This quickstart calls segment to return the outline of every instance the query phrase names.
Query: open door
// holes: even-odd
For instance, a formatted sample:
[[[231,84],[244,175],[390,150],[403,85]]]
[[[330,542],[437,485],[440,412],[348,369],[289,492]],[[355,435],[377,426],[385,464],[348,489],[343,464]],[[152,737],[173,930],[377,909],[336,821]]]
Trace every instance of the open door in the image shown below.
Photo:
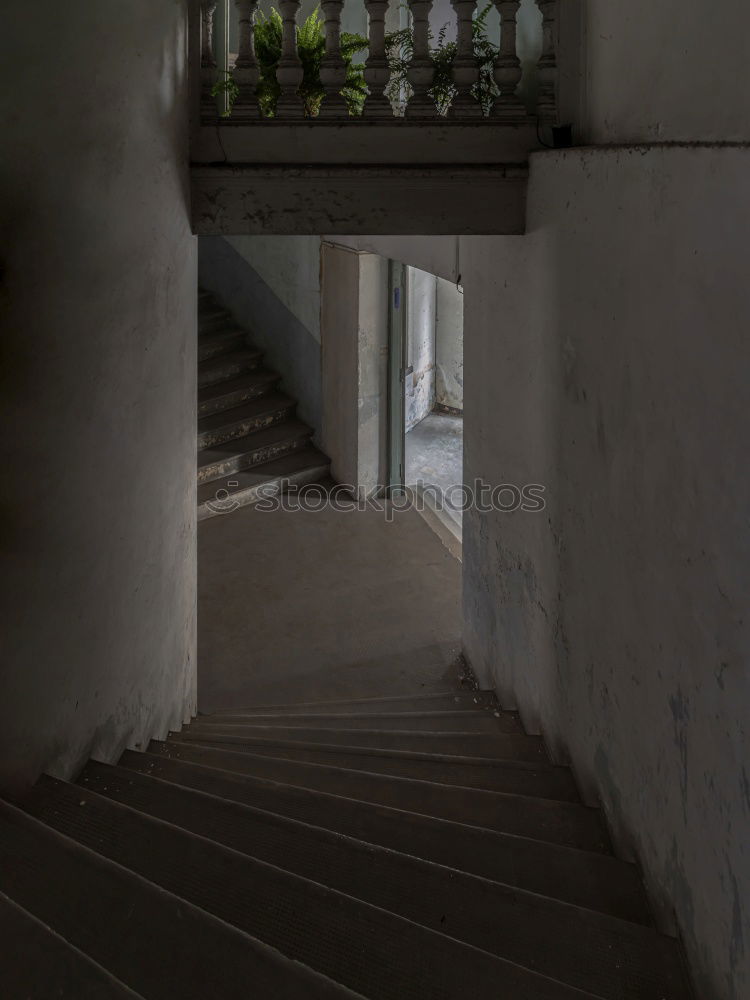
[[[405,485],[405,388],[407,343],[406,266],[399,262],[389,260],[389,281],[388,382],[388,494],[403,492]]]

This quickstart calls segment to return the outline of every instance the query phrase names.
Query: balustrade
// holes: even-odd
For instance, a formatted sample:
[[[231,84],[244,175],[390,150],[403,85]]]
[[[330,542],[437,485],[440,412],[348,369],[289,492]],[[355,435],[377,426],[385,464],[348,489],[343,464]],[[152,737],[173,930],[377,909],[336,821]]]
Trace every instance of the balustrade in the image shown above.
[[[446,113],[449,120],[471,122],[489,114],[489,122],[536,120],[553,124],[557,118],[557,19],[560,0],[535,0],[542,16],[541,54],[537,67],[537,109],[527,109],[517,94],[524,73],[518,50],[517,19],[521,0],[490,0],[500,19],[500,38],[494,61],[482,75],[486,97],[487,80],[494,80],[495,90],[483,108],[477,89],[480,73],[474,26],[478,0],[450,0],[456,19],[456,49],[448,81],[442,80],[438,89],[434,56],[436,42],[429,26],[433,0],[407,0],[410,18],[411,56],[404,75],[410,91],[403,116],[410,120],[437,120]],[[276,66],[260,67],[255,50],[254,23],[259,0],[233,0],[238,32],[236,61],[227,74],[231,110],[226,120],[272,123],[306,116],[324,121],[355,120],[342,93],[346,83],[347,65],[341,52],[341,19],[345,0],[321,0],[323,53],[317,84],[319,98],[305,101],[299,91],[305,75],[297,41],[300,0],[277,0],[282,22],[281,52]],[[397,115],[386,94],[392,71],[392,56],[384,24],[388,8],[400,0],[363,0],[368,19],[368,49],[362,72],[367,89],[361,119],[394,119]],[[217,5],[223,4],[228,13],[231,0],[199,0],[200,22],[200,98],[202,122],[218,123],[219,109],[212,92],[221,74],[217,67],[215,31]],[[257,92],[262,73],[275,75],[279,93],[271,113],[264,103],[266,115],[261,114]],[[316,81],[304,81],[308,91],[315,88]],[[450,101],[450,82],[455,93]]]

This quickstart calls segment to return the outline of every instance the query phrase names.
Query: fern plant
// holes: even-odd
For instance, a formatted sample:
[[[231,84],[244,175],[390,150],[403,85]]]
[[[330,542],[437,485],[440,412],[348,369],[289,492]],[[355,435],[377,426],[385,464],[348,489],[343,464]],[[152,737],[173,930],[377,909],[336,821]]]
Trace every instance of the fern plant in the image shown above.
[[[276,70],[281,57],[283,21],[279,12],[272,6],[268,15],[259,10],[255,26],[255,52],[260,74],[257,90],[257,95],[262,114],[266,117],[274,117],[281,89],[276,77]],[[317,6],[301,25],[297,25],[297,49],[303,70],[303,80],[298,90],[305,117],[317,117],[325,94],[319,72],[325,52],[324,24]],[[358,34],[342,32],[340,38],[340,49],[346,72],[345,82],[341,92],[351,116],[361,114],[367,92],[362,65],[354,63],[354,56],[368,48],[368,39]],[[226,94],[229,115],[238,94],[237,86],[230,73],[216,83],[212,91],[215,95]]]
[[[386,51],[391,75],[385,94],[390,101],[397,115],[403,115],[406,104],[413,91],[408,81],[408,68],[413,55],[413,26],[385,34]],[[489,115],[494,99],[499,93],[493,77],[494,62],[499,50],[488,39],[486,20],[492,8],[492,4],[488,4],[477,14],[472,23],[473,52],[479,69],[479,79],[472,89],[472,94],[479,102],[485,115]],[[440,29],[436,45],[430,51],[434,72],[433,83],[429,93],[435,102],[439,115],[446,115],[456,94],[456,90],[452,76],[452,67],[457,54],[457,42],[445,42],[448,24]],[[428,37],[433,37],[431,30]]]

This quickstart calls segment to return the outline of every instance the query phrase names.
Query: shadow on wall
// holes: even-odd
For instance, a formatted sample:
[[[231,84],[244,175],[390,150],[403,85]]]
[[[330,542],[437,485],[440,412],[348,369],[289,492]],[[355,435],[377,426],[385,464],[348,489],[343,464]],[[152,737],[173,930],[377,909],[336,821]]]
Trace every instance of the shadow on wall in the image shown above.
[[[212,291],[232,314],[239,325],[251,332],[253,343],[263,351],[265,366],[281,373],[283,390],[296,399],[298,416],[314,429],[313,441],[320,445],[321,412],[320,293],[319,274],[320,238],[290,236],[233,238],[232,243],[223,237],[199,238],[199,282],[202,287]]]

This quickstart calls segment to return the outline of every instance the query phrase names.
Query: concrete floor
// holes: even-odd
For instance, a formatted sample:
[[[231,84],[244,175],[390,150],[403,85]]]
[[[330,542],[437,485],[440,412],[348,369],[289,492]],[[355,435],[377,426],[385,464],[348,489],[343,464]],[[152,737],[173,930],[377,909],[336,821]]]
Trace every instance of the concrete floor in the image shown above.
[[[257,704],[373,696],[448,689],[457,685],[460,671],[460,565],[415,510],[398,513],[390,524],[378,511],[261,511],[249,507],[199,523],[199,709],[202,713]]]
[[[448,492],[452,487],[463,485],[463,417],[432,412],[406,434],[406,485],[413,485],[421,480],[426,485],[437,486],[449,500],[451,496]],[[454,509],[446,502],[445,511],[457,524],[461,525],[462,511]],[[460,503],[460,495],[454,499]]]

